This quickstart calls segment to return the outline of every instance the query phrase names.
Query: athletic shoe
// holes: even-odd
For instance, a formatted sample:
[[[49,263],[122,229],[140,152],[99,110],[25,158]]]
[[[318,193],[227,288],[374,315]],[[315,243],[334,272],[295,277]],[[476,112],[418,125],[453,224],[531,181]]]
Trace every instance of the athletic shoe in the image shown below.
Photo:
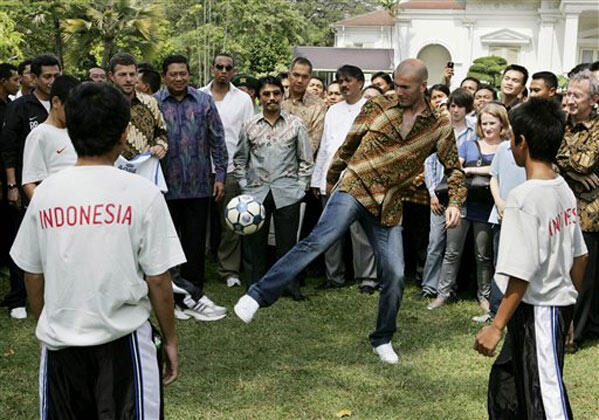
[[[361,294],[366,294],[370,295],[374,294],[375,290],[375,288],[371,286],[367,285],[360,285],[359,288]]]
[[[484,312],[489,312],[490,308],[490,304],[488,300],[486,298],[482,298],[479,303],[479,304],[481,308]]]
[[[27,314],[26,309],[25,307],[17,307],[10,310],[10,316],[15,319],[25,319],[27,318]]]
[[[445,300],[443,298],[439,297],[438,296],[435,300],[428,305],[427,305],[426,309],[431,311],[434,310],[438,309],[444,305],[445,304]]]
[[[472,317],[472,321],[479,323],[486,323],[492,321],[492,318],[489,313],[485,313],[485,314],[477,316]]]
[[[259,308],[259,303],[254,299],[250,296],[246,294],[240,298],[234,307],[234,312],[244,323],[249,324],[252,320],[255,314]]]
[[[185,313],[184,310],[177,305],[175,305],[174,310],[174,315],[176,319],[181,320],[187,320],[191,318],[191,316]]]
[[[391,342],[383,344],[372,349],[378,355],[380,359],[383,363],[392,364],[396,364],[399,362],[399,358],[397,354],[392,347]]]
[[[213,303],[208,297],[204,295],[197,302],[193,308],[188,308],[184,310],[185,314],[189,315],[200,321],[216,321],[221,319],[225,317],[227,313],[227,309],[225,307],[219,306]]]
[[[414,295],[414,299],[417,300],[421,300],[434,299],[436,296],[436,294],[425,290],[421,290],[421,291]]]
[[[227,286],[227,287],[231,288],[237,286],[241,286],[241,282],[239,278],[232,276],[228,276],[225,281]]]

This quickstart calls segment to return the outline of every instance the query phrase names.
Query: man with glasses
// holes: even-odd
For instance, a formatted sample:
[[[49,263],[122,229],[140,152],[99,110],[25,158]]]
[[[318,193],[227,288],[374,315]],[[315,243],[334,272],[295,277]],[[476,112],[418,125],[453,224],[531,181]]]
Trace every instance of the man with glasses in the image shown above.
[[[224,129],[226,146],[228,155],[227,174],[223,199],[214,203],[221,223],[220,241],[217,254],[218,262],[218,275],[226,281],[227,287],[240,286],[241,243],[240,236],[228,229],[224,221],[224,206],[234,197],[241,193],[234,177],[230,175],[233,171],[233,158],[237,145],[243,121],[252,116],[254,112],[252,100],[249,95],[233,85],[231,80],[235,74],[235,64],[234,59],[230,54],[221,52],[214,57],[211,69],[213,80],[200,90],[213,98]]]

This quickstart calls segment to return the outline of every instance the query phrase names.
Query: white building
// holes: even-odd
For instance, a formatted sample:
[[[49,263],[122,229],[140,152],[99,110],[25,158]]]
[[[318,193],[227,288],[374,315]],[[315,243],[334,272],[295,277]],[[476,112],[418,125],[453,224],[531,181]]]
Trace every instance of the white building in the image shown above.
[[[472,0],[403,0],[396,4],[393,15],[384,9],[334,23],[336,33],[335,48],[359,48],[392,50],[395,65],[405,58],[416,57],[426,62],[429,69],[429,84],[438,83],[443,68],[448,61],[455,62],[455,75],[452,82],[454,88],[464,78],[472,61],[477,58],[492,55],[504,57],[510,63],[522,64],[532,73],[542,70],[548,70],[558,74],[565,74],[578,63],[599,61],[599,0],[504,0],[500,1]]]

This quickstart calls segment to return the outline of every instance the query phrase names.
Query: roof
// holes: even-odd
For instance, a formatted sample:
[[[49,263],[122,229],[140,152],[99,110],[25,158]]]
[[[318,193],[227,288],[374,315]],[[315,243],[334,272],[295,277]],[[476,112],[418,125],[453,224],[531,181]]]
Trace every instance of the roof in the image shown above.
[[[390,12],[386,10],[378,10],[376,11],[352,17],[339,21],[334,24],[336,26],[394,26],[395,22],[394,16]]]
[[[465,0],[410,0],[397,4],[396,7],[400,9],[442,9],[465,10]]]
[[[315,47],[294,47],[294,57],[304,57],[310,60],[315,71],[333,71],[345,64],[350,64],[359,67],[364,71],[392,71],[394,66],[394,53],[393,49],[357,48],[316,47]]]

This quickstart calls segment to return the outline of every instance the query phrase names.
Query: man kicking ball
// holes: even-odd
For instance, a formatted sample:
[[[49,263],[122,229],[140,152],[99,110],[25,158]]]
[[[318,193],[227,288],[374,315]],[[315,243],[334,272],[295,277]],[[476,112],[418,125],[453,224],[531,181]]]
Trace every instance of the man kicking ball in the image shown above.
[[[481,329],[476,338],[474,349],[484,355],[492,357],[507,325],[508,331],[504,345],[491,370],[488,392],[489,419],[571,419],[572,413],[562,378],[565,340],[586,265],[587,251],[578,220],[576,198],[562,177],[553,172],[552,165],[564,135],[565,119],[559,104],[552,100],[532,98],[528,101],[512,110],[509,115],[512,128],[511,149],[517,164],[526,168],[527,181],[512,190],[507,198],[503,216],[495,279],[504,296],[492,324]]]
[[[378,96],[365,104],[332,162],[327,175],[327,195],[338,185],[330,198],[318,223],[309,236],[302,240],[275,264],[235,305],[234,311],[244,322],[249,323],[260,306],[269,306],[277,300],[287,285],[313,260],[340,239],[354,221],[360,221],[373,248],[377,267],[377,275],[382,285],[376,330],[368,336],[375,351],[383,362],[394,364],[400,360],[390,344],[396,328],[396,318],[402,297],[404,268],[401,227],[402,213],[402,200],[413,193],[415,178],[422,173],[424,160],[433,152],[437,152],[440,160],[445,166],[448,179],[450,202],[445,214],[448,229],[457,226],[460,221],[460,208],[466,196],[463,173],[459,164],[455,138],[449,120],[438,113],[425,98],[428,73],[425,65],[421,60],[409,59],[400,63],[395,71],[396,96]]]
[[[78,155],[76,166],[65,169],[45,179],[36,189],[10,253],[16,264],[25,271],[26,288],[32,311],[38,319],[36,335],[42,344],[40,371],[40,419],[162,419],[162,381],[167,385],[177,378],[177,341],[175,333],[172,290],[168,269],[186,261],[163,197],[158,188],[144,178],[112,167],[126,140],[130,114],[128,101],[117,89],[106,84],[85,83],[71,91],[66,103],[66,123],[69,136]],[[153,307],[163,336],[161,344],[149,321]],[[166,364],[162,379],[159,365],[161,346],[164,350]]]

